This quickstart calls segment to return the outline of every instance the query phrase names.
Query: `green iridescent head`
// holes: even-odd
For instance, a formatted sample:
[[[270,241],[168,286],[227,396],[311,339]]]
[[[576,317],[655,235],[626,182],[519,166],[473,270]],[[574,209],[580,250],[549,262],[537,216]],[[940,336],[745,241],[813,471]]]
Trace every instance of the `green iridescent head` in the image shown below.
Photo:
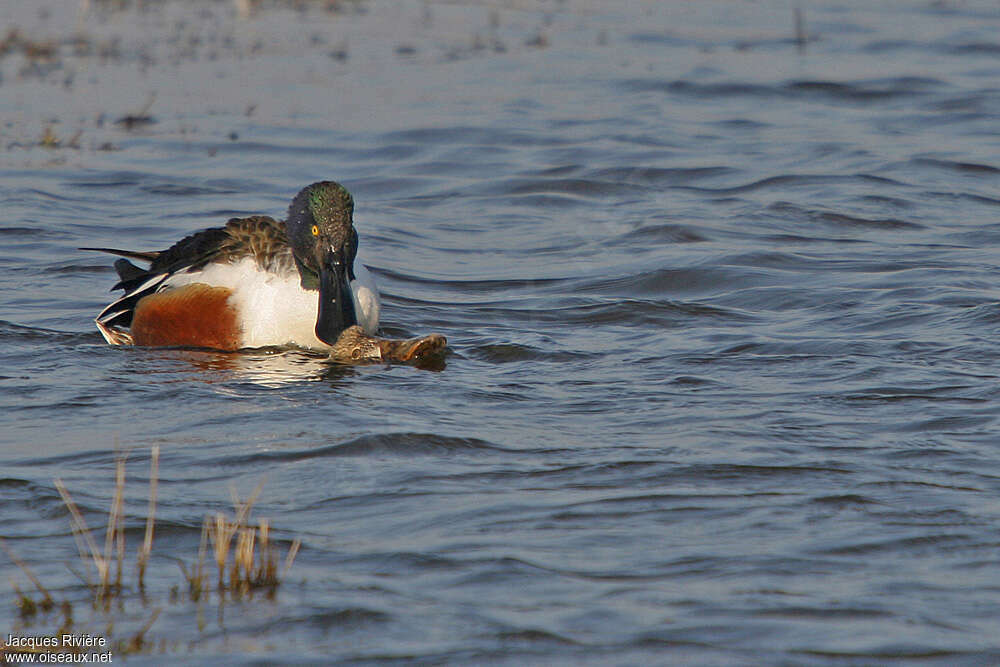
[[[353,224],[353,199],[345,187],[334,181],[324,181],[311,184],[299,192],[291,203],[285,225],[292,251],[299,269],[303,288],[319,290],[319,314],[315,333],[322,340],[332,345],[343,330],[357,322],[349,282],[355,279],[353,265],[357,250],[357,234]]]
[[[354,231],[352,218],[354,206],[353,199],[347,189],[338,183],[332,181],[316,182],[301,190],[292,201],[286,223],[293,248],[300,247],[304,249],[314,246],[318,240],[334,246],[342,246]]]

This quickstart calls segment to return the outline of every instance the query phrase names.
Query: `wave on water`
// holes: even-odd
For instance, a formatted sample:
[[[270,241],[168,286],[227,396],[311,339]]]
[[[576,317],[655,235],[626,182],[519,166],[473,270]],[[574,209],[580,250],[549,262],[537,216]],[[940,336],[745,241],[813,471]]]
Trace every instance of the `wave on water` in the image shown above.
[[[897,77],[895,78],[853,81],[849,82],[826,80],[791,80],[776,84],[756,84],[744,82],[714,82],[710,83],[683,79],[669,80],[650,78],[626,79],[618,84],[628,92],[657,92],[714,99],[730,97],[779,98],[811,100],[824,100],[864,104],[896,101],[928,94],[945,86],[944,82],[929,77]]]
[[[507,448],[485,441],[474,438],[451,437],[438,434],[401,432],[363,435],[333,444],[312,445],[307,448],[281,449],[244,455],[226,455],[213,462],[228,466],[239,465],[251,465],[269,462],[284,462],[319,459],[330,457],[383,457],[448,456],[454,454],[473,456],[489,453],[511,452]]]

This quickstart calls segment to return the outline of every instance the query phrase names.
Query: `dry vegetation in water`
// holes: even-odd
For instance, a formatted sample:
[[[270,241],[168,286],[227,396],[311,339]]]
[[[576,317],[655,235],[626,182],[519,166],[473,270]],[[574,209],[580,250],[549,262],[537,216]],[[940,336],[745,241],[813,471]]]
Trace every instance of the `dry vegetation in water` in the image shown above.
[[[104,531],[103,549],[64,484],[58,478],[54,483],[70,516],[73,535],[79,552],[80,569],[69,567],[85,585],[85,589],[64,590],[65,599],[59,601],[28,564],[0,538],[0,547],[35,589],[26,591],[13,582],[14,600],[22,626],[13,630],[27,635],[59,637],[65,634],[97,634],[105,638],[111,650],[119,655],[165,649],[165,641],[149,640],[147,635],[165,606],[191,604],[201,606],[215,602],[221,614],[225,601],[248,600],[261,591],[266,599],[272,598],[293,563],[301,543],[299,539],[292,541],[282,561],[272,539],[270,523],[265,519],[250,523],[251,510],[262,488],[259,483],[248,499],[241,501],[233,491],[233,515],[217,512],[204,516],[198,554],[189,562],[177,557],[186,586],[175,586],[159,600],[147,594],[145,575],[153,552],[159,457],[159,447],[152,447],[148,508],[143,539],[136,550],[134,587],[124,582],[126,558],[124,503],[126,455],[120,455],[116,462],[115,488]],[[125,621],[126,602],[139,601],[143,613],[141,626],[120,637],[114,635],[115,621]],[[0,642],[0,662],[15,652],[68,652],[64,646],[9,647]],[[75,610],[84,603],[89,608],[93,622],[81,625],[75,618]],[[207,561],[209,552],[216,567]],[[77,648],[76,652],[86,652],[89,648]]]

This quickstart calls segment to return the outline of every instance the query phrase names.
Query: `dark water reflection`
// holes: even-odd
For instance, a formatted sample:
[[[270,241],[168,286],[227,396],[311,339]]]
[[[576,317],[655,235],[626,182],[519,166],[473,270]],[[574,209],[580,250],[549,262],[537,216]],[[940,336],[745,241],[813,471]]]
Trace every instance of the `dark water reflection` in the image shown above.
[[[113,491],[114,442],[129,448],[128,540],[141,540],[150,446],[161,445],[158,534],[148,588],[163,599],[182,581],[175,562],[197,554],[202,517],[267,478],[256,512],[271,519],[283,548],[300,536],[304,549],[275,599],[167,603],[152,630],[161,651],[188,659],[246,661],[787,664],[988,663],[998,661],[1000,472],[995,447],[1000,219],[996,7],[990,3],[805,6],[807,44],[797,49],[792,10],[780,3],[666,3],[620,6],[581,2],[524,7],[372,2],[294,10],[270,6],[242,18],[230,3],[169,3],[118,12],[101,2],[80,18],[58,4],[45,15],[17,2],[0,13],[27,38],[53,41],[57,55],[43,60],[15,48],[0,58],[0,361],[0,533],[62,597],[73,597],[80,584],[65,566],[76,554],[53,478],[63,478],[92,525],[99,525]],[[362,252],[384,292],[384,332],[395,337],[441,331],[451,348],[436,367],[341,367],[299,350],[215,351],[108,349],[91,324],[114,280],[109,260],[76,251],[80,245],[161,248],[188,232],[248,213],[280,214],[299,186],[323,178],[341,179],[355,194]],[[149,607],[131,598],[114,621],[123,634],[148,620]],[[129,128],[113,122],[150,101],[151,122]],[[12,606],[0,603],[2,624],[32,635]],[[100,633],[108,620],[80,609],[78,623]],[[47,127],[62,143],[42,146]]]

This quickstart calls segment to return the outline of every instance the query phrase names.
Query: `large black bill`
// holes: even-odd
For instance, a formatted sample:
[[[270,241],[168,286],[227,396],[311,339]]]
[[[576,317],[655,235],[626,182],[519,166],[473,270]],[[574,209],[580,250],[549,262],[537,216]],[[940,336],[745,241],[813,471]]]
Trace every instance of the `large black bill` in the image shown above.
[[[346,263],[342,252],[331,251],[325,258],[320,271],[319,304],[315,332],[318,338],[328,344],[333,345],[345,329],[357,323]]]

